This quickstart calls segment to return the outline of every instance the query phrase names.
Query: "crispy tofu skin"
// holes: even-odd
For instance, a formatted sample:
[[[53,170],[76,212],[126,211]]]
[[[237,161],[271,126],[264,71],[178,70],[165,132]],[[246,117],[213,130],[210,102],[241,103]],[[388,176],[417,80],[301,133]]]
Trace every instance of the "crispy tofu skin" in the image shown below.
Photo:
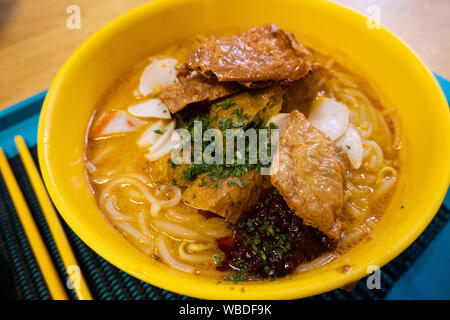
[[[171,153],[170,153],[153,162],[149,162],[148,173],[154,182],[162,184],[167,185],[175,184],[179,186],[186,187],[193,183],[182,176],[182,172],[187,169],[189,165],[184,164],[176,165],[169,165],[169,160],[171,157]]]
[[[211,106],[210,119],[215,119],[213,125],[220,128],[219,123],[225,119],[229,119],[230,123],[242,123],[243,128],[247,127],[251,122],[260,121],[264,124],[274,115],[279,113],[281,109],[283,90],[278,86],[262,89],[256,89],[234,95],[228,98],[218,102]]]
[[[304,223],[318,229],[330,238],[335,240],[339,239],[341,231],[341,216],[343,205],[343,192],[346,167],[345,161],[334,144],[308,121],[299,111],[295,110],[290,113],[290,120],[286,128],[281,135],[276,156],[271,167],[271,182],[278,189],[290,208],[294,210],[297,216],[303,219]]]
[[[220,83],[214,80],[205,78],[197,74],[184,78],[179,82],[173,84],[163,89],[160,95],[160,99],[167,105],[171,113],[175,113],[186,107],[188,104],[206,101],[212,101],[232,94],[240,91],[244,89],[244,87],[235,83]]]
[[[253,171],[249,171],[242,176],[242,181],[246,181],[250,182],[242,187],[236,184],[239,178],[231,177],[217,181],[211,181],[209,176],[205,173],[194,181],[193,185],[188,187],[184,192],[182,196],[183,200],[190,205],[196,208],[208,211],[224,217],[229,223],[236,224],[244,214],[253,209],[259,199],[262,188],[262,176],[257,172]],[[210,181],[209,185],[205,184]]]
[[[219,82],[235,81],[250,87],[254,86],[259,87],[268,85],[272,82],[279,82],[288,83],[302,78],[310,71],[312,58],[309,52],[298,42],[293,34],[285,31],[273,24],[268,24],[250,29],[238,35],[218,39],[211,37],[189,56],[185,64],[187,68],[201,73],[207,77],[216,76]]]

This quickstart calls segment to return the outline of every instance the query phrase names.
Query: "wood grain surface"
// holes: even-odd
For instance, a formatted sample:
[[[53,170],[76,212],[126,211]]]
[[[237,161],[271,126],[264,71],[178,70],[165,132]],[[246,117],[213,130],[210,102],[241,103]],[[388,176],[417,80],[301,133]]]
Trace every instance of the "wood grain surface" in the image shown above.
[[[0,110],[47,88],[61,66],[71,53],[90,35],[111,20],[135,7],[148,2],[147,0],[0,0]],[[402,38],[421,56],[431,69],[450,79],[450,0],[337,0],[336,1],[369,15],[374,5],[379,12],[381,22]],[[66,25],[68,7],[73,4],[78,5],[81,10],[81,29],[69,29]]]

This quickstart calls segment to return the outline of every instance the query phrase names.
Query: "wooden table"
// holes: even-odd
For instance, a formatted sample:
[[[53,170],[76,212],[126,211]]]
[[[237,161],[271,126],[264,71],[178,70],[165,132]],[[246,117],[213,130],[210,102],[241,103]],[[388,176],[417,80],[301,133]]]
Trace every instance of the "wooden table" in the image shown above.
[[[123,13],[148,1],[147,0],[0,0],[0,110],[43,90],[49,86],[56,73],[63,63],[81,42],[106,23]],[[339,0],[337,1],[368,15],[371,5],[376,5],[380,13],[381,22],[401,37],[419,54],[432,69],[445,77],[450,78],[450,18],[450,0]],[[66,9],[73,4],[77,4],[81,10],[81,29],[71,29],[66,28],[66,21],[69,16]]]

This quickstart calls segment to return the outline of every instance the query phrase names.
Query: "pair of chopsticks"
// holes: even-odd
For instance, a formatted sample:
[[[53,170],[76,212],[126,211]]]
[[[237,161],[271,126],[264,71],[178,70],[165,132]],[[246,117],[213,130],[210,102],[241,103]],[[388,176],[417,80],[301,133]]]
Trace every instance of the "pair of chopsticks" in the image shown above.
[[[79,300],[91,300],[93,299],[86,282],[81,272],[71,247],[65,234],[57,214],[48,195],[38,170],[24,140],[21,136],[15,136],[15,143],[17,148],[26,172],[33,188],[44,216],[71,282],[71,287],[75,292]],[[5,155],[0,147],[0,172],[4,179],[7,188],[35,257],[48,288],[53,299],[58,300],[69,300],[68,295],[52,261],[49,253],[36,225],[22,192]],[[70,270],[74,270],[75,265],[78,274],[74,276],[70,276]]]

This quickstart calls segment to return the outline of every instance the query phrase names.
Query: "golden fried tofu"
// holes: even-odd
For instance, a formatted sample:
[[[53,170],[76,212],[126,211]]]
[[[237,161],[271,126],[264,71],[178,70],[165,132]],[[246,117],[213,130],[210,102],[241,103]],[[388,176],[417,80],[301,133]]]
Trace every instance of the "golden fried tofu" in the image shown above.
[[[184,164],[175,165],[171,160],[171,153],[168,154],[153,162],[149,162],[148,172],[153,181],[161,184],[168,185],[175,184],[179,186],[189,186],[193,182],[182,177],[182,172],[187,169],[190,165]]]
[[[331,239],[339,239],[341,230],[341,214],[343,206],[344,186],[344,181],[346,166],[344,159],[333,142],[312,125],[299,111],[295,110],[290,113],[290,121],[281,135],[276,155],[271,167],[271,182],[279,191],[291,209],[295,211],[296,215],[303,219],[304,223],[320,230]]]
[[[210,118],[213,122],[213,126],[217,127],[223,130],[229,128],[241,127],[244,128],[253,121],[261,121],[264,125],[274,115],[278,114],[280,111],[282,103],[283,90],[278,86],[274,86],[268,88],[251,90],[231,96],[212,105],[210,113]]]
[[[187,105],[204,101],[212,101],[232,94],[243,90],[243,86],[236,83],[220,83],[197,74],[184,78],[180,81],[170,85],[163,89],[160,95],[160,99],[167,105],[171,113],[175,113],[185,108]]]
[[[194,181],[193,185],[188,187],[183,193],[182,197],[184,201],[194,207],[214,213],[223,217],[229,222],[234,224],[237,223],[244,214],[253,209],[259,199],[262,187],[262,177],[258,172],[250,171],[243,175],[240,179],[236,177],[231,177],[219,180],[212,180],[209,175],[205,174],[201,175]]]
[[[227,82],[234,81],[244,84],[249,87],[263,83],[265,85],[275,82],[289,83],[305,76],[311,68],[312,56],[304,46],[298,42],[293,34],[285,31],[273,24],[268,24],[250,29],[238,35],[217,39],[213,37],[208,38],[200,47],[189,55],[185,63],[187,68],[198,72],[209,78],[215,76],[219,82]]]

